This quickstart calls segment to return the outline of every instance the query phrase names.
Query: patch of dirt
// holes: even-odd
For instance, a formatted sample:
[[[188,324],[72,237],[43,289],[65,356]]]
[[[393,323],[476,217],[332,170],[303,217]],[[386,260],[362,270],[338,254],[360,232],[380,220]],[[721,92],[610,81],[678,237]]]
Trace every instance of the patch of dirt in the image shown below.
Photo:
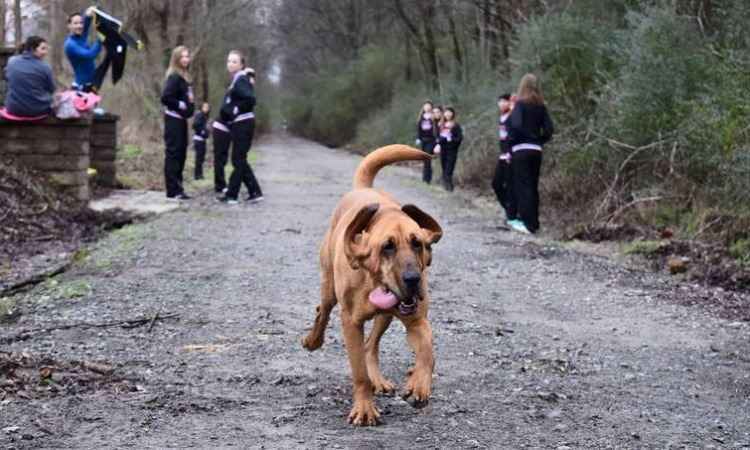
[[[104,231],[120,228],[133,222],[134,216],[121,211],[96,212],[64,195],[25,169],[10,163],[5,163],[0,166],[0,294],[34,278],[59,272],[73,257],[75,252],[82,243],[92,241]]]

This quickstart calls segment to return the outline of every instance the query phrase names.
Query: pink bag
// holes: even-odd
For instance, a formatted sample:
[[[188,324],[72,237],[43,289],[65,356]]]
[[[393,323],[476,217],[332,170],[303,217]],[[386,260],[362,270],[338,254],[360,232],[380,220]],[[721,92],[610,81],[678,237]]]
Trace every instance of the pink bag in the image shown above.
[[[93,110],[98,104],[101,100],[101,97],[93,93],[75,92],[76,96],[73,102],[76,109],[80,112],[87,112]]]

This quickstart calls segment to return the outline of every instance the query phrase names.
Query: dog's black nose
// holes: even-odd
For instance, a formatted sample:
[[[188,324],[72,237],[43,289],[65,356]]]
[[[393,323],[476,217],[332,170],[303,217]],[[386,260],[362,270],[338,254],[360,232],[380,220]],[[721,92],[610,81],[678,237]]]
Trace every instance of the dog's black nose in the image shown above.
[[[421,276],[419,272],[412,270],[408,270],[402,274],[402,278],[406,287],[410,290],[414,291],[419,288],[419,284],[421,280]]]

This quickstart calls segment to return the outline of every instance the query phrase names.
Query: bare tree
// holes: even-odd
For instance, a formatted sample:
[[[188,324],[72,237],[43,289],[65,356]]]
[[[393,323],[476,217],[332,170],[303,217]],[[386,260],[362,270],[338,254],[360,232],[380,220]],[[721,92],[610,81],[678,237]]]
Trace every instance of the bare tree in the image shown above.
[[[16,48],[20,49],[22,45],[23,41],[22,26],[22,15],[21,0],[14,0],[14,7],[13,11],[14,17],[14,32],[15,44]]]

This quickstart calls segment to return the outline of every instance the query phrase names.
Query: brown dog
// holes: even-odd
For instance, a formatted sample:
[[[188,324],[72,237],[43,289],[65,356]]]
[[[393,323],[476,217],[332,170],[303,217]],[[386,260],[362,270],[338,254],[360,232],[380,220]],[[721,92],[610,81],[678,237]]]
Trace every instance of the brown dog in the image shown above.
[[[395,316],[406,326],[408,341],[416,353],[416,364],[409,372],[403,395],[415,407],[425,407],[431,393],[433,365],[432,333],[427,317],[429,298],[427,290],[427,268],[431,262],[431,246],[442,237],[442,229],[434,219],[413,205],[400,206],[390,194],[372,188],[374,178],[382,167],[399,161],[431,159],[429,154],[403,145],[390,145],[372,152],[360,164],[355,174],[353,190],[345,195],[336,207],[320,250],[321,280],[321,300],[313,326],[302,345],[311,352],[323,345],[325,329],[334,305],[340,304],[342,328],[353,376],[353,407],[348,417],[349,422],[358,425],[376,425],[380,414],[374,405],[373,394],[394,392],[394,385],[383,376],[379,367],[379,341]],[[369,338],[364,339],[364,322],[375,318]]]

